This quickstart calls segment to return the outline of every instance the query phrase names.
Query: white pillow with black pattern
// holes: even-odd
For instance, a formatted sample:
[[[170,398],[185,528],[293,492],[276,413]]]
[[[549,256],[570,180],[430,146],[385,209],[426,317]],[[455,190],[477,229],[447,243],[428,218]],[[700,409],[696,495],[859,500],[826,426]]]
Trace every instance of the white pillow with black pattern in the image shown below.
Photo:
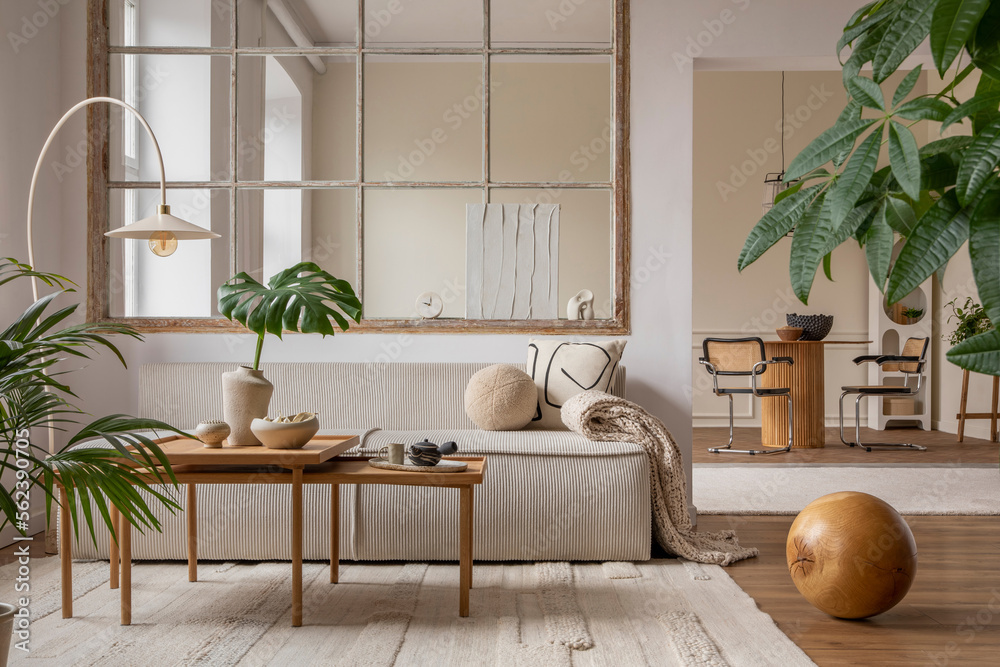
[[[561,420],[561,407],[567,400],[580,393],[591,389],[611,393],[621,356],[627,341],[619,339],[600,342],[571,342],[555,339],[530,339],[526,370],[534,381],[538,391],[538,408],[529,428],[568,430]]]

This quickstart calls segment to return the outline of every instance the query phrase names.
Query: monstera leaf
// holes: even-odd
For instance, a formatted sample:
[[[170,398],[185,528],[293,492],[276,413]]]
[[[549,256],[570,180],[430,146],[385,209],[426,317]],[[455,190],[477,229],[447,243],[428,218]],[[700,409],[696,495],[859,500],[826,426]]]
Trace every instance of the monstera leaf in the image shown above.
[[[360,321],[362,305],[350,284],[333,276],[312,262],[302,262],[273,276],[266,287],[243,271],[218,288],[218,305],[220,313],[228,319],[237,321],[259,337],[253,368],[258,369],[265,334],[270,333],[280,338],[283,332],[319,333],[323,336],[335,335],[334,322],[343,332],[349,329],[348,317],[356,322]]]

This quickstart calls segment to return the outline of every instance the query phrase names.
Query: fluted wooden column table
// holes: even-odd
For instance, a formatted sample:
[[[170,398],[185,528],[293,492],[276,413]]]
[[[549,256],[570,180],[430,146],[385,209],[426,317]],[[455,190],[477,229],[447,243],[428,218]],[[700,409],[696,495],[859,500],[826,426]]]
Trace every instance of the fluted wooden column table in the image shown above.
[[[826,345],[851,345],[866,344],[870,341],[764,341],[767,358],[790,357],[794,364],[772,364],[761,377],[763,387],[790,387],[793,407],[793,436],[792,445],[793,449],[821,448],[825,446],[825,379],[824,354]],[[765,398],[762,402],[762,444],[767,447],[784,447],[788,442],[787,402],[783,398]]]

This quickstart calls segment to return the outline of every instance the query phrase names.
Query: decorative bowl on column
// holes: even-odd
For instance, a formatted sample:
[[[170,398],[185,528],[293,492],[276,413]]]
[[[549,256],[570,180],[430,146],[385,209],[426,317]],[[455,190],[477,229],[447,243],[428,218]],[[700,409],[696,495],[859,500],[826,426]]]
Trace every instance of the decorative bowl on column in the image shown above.
[[[241,366],[236,370],[222,374],[224,420],[232,428],[227,442],[231,446],[258,446],[262,444],[250,429],[253,419],[266,417],[274,387],[263,375],[262,371],[253,369],[247,366]]]

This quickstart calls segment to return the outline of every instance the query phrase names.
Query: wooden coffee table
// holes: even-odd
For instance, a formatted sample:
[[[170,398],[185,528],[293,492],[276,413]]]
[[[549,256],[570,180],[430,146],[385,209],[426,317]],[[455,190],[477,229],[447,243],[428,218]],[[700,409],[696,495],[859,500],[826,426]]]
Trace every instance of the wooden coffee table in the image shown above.
[[[210,449],[202,446],[200,442],[177,437],[161,439],[158,443],[170,462],[179,484],[188,484],[186,513],[189,581],[197,581],[197,484],[291,484],[292,564],[292,626],[302,626],[302,564],[303,484],[330,484],[331,491],[330,582],[337,583],[339,564],[339,484],[395,484],[460,489],[460,616],[469,616],[469,590],[472,584],[473,538],[473,486],[482,483],[486,458],[448,457],[468,462],[468,469],[460,473],[428,473],[382,470],[369,467],[367,458],[330,459],[360,443],[358,436],[316,436],[305,448],[298,450],[272,450],[260,447]],[[122,625],[131,625],[131,523],[112,506],[111,516],[119,541],[111,535],[111,588],[120,588]],[[72,532],[68,511],[60,513],[63,618],[72,617]],[[159,483],[152,475],[146,482]]]

